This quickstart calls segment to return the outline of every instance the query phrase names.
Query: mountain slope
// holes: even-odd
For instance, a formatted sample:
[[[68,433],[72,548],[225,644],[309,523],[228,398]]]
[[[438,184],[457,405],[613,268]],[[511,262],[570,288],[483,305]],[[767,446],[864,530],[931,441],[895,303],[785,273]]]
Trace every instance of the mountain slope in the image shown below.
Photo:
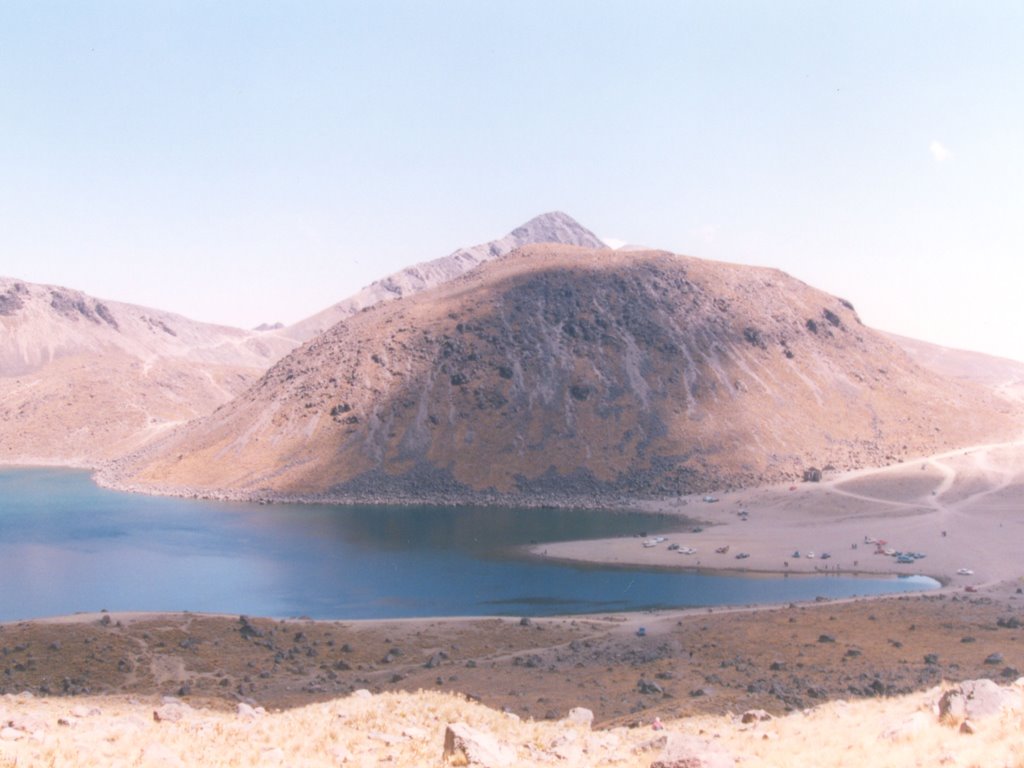
[[[851,305],[774,270],[717,263],[658,252],[627,252],[546,245],[522,248],[436,288],[359,313],[282,359],[246,394],[112,469],[104,481],[145,490],[311,498],[469,498],[508,494],[539,498],[592,498],[611,492],[673,494],[791,479],[811,465],[845,468],[877,464],[1017,432],[1021,422],[1005,402],[967,383],[950,382],[920,367],[887,338],[861,325]]]
[[[893,334],[885,334],[921,365],[949,378],[979,383],[995,391],[1005,398],[1018,402],[1024,402],[1024,362],[961,349],[950,348]]]
[[[285,338],[195,322],[175,314],[117,302],[102,301],[70,289],[0,278],[0,462],[90,466],[135,448],[162,430],[209,412],[246,389],[295,343]]]
[[[600,239],[565,213],[549,212],[535,217],[500,239],[467,248],[461,248],[447,256],[414,265],[375,282],[342,301],[318,313],[287,328],[283,333],[299,341],[305,341],[326,330],[338,322],[380,302],[406,296],[442,284],[471,270],[481,263],[491,260],[527,244],[556,243],[593,248],[605,247]]]

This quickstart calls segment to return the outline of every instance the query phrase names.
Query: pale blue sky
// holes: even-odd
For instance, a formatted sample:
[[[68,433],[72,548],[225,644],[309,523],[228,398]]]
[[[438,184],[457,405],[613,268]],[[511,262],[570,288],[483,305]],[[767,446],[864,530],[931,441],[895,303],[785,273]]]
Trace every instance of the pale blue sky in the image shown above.
[[[0,12],[0,275],[77,287],[95,295],[177,311],[197,319],[242,326],[302,319],[390,271],[496,237],[547,209],[565,210],[600,235],[708,258],[775,266],[853,302],[869,325],[938,342],[1024,358],[1024,56],[1024,2],[557,2],[169,2],[5,0]]]

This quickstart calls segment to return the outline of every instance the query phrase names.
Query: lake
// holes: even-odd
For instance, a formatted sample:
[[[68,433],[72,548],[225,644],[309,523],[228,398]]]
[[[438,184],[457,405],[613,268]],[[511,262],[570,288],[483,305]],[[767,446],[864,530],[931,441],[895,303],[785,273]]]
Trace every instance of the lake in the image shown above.
[[[110,491],[94,486],[87,471],[35,468],[0,470],[0,622],[97,610],[187,611],[330,619],[481,615],[538,615],[641,610],[673,607],[773,603],[926,589],[938,586],[931,578],[859,578],[828,576],[757,577],[721,576],[647,569],[561,564],[523,555],[521,544],[670,531],[681,522],[666,517],[567,510],[259,504],[152,497]]]

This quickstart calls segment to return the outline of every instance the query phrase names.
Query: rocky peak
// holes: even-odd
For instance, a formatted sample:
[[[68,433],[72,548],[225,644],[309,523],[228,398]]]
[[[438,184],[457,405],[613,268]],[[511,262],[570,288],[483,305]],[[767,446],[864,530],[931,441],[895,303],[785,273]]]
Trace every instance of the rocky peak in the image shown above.
[[[555,243],[592,248],[600,248],[605,247],[602,241],[593,233],[570,216],[560,211],[554,211],[539,215],[513,230],[508,236],[517,241],[517,245],[541,243]]]

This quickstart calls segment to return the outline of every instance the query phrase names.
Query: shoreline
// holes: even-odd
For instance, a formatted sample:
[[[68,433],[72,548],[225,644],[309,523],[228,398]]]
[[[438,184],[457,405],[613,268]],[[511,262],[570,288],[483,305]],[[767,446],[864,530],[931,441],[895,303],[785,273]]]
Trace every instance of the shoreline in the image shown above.
[[[827,474],[819,481],[756,487],[711,495],[675,497],[667,499],[604,499],[602,505],[585,504],[583,499],[530,498],[530,508],[585,508],[625,515],[655,515],[684,530],[659,535],[655,541],[636,536],[604,539],[541,543],[513,549],[539,561],[661,569],[704,574],[783,577],[787,575],[836,576],[847,578],[922,575],[940,582],[939,592],[974,590],[1024,577],[1015,543],[1024,539],[1024,521],[1015,514],[1024,504],[1024,442],[1020,441],[965,448],[886,467]],[[424,505],[428,500],[376,496],[358,503]],[[925,555],[909,563],[897,563],[893,557],[876,553],[883,548]],[[491,497],[492,506],[516,507],[520,499]],[[476,506],[488,500],[459,498],[459,506]],[[295,503],[337,503],[326,499],[294,498]],[[112,487],[94,472],[91,479],[101,487]],[[228,493],[217,501],[249,501]],[[111,489],[138,493],[143,489]],[[171,495],[190,497],[187,491]]]
[[[655,499],[639,497],[603,497],[600,504],[585,498],[486,494],[414,498],[399,494],[352,497],[302,496],[263,498],[254,493],[202,494],[185,489],[165,490],[122,485],[112,481],[113,464],[98,468],[63,465],[63,469],[92,472],[91,479],[97,486],[120,492],[257,503],[350,504],[421,506],[490,506],[506,508],[574,508],[623,514],[656,515],[688,529],[646,538],[641,536],[540,543],[515,549],[541,561],[663,568],[689,572],[782,575],[898,576],[911,573],[932,577],[946,588],[987,585],[1024,577],[1014,543],[1024,539],[1024,523],[1015,512],[1024,507],[1024,440],[968,447],[884,467],[825,474],[820,481],[770,485],[711,494]],[[908,563],[898,563],[882,549],[923,556]],[[44,468],[4,462],[3,467]]]
[[[825,475],[820,482],[784,483],[703,495],[657,498],[600,495],[581,497],[524,494],[436,493],[426,497],[398,493],[308,496],[140,487],[117,482],[116,466],[108,465],[92,473],[95,484],[120,492],[257,503],[477,506],[516,508],[571,508],[659,515],[680,519],[680,524],[704,529],[698,534],[674,533],[656,547],[643,548],[636,539],[610,539],[540,544],[528,549],[535,556],[561,561],[651,567],[703,572],[778,575],[792,573],[886,576],[916,573],[934,578],[945,586],[975,587],[1023,576],[1012,541],[1023,540],[1024,528],[1012,513],[1024,505],[1024,501],[1024,441],[965,447],[880,468],[867,468]],[[874,540],[893,550],[926,555],[912,563],[899,564],[889,557],[875,554]],[[698,550],[691,557],[666,550],[669,543]],[[721,547],[729,547],[723,555],[714,551]]]
[[[548,556],[560,561],[669,567],[681,570],[774,574],[795,573],[893,575],[914,571],[944,582],[956,583],[960,567],[977,572],[976,584],[1017,576],[999,544],[1007,538],[972,523],[1014,524],[1005,513],[1024,503],[1024,473],[1015,469],[1024,465],[1024,440],[961,448],[884,467],[825,474],[820,482],[783,483],[703,495],[662,498],[599,494],[579,496],[461,492],[314,495],[145,487],[117,481],[117,461],[94,467],[65,463],[61,468],[90,471],[96,486],[119,492],[229,502],[364,505],[583,509],[621,514],[637,513],[667,516],[704,529],[700,535],[673,534],[667,542],[699,550],[684,563],[656,551],[630,552],[629,540],[595,540],[541,544],[530,550],[537,556],[547,548]],[[877,538],[899,551],[921,552],[929,557],[906,568],[872,554],[870,541]],[[981,556],[983,565],[952,565],[956,554],[965,560]],[[2,466],[32,468],[38,465],[4,462]],[[728,546],[726,557],[716,556],[714,549]],[[934,531],[941,530],[946,541],[936,541]],[[734,558],[740,551],[750,555],[741,562]]]

